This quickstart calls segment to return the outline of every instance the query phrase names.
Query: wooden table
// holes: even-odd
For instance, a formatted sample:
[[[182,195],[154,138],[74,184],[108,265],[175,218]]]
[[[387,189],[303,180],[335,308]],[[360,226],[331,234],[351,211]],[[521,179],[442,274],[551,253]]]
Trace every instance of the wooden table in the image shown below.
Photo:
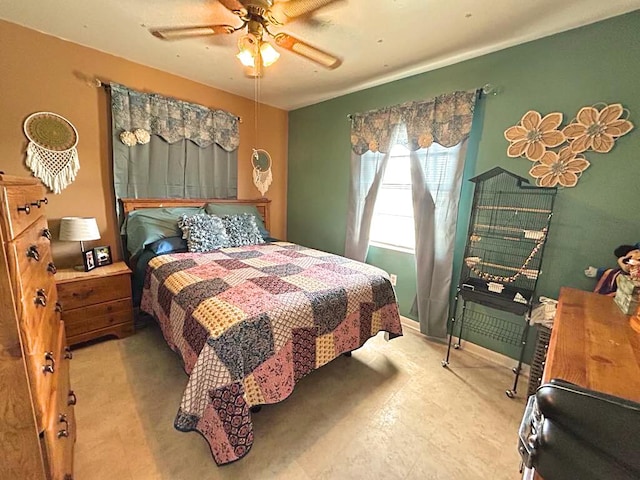
[[[559,303],[553,326],[546,363],[542,380],[544,384],[554,378],[559,378],[593,390],[640,402],[640,335],[630,327],[629,316],[622,313],[611,297],[566,287],[562,287],[560,294]],[[542,480],[541,476],[535,473],[535,480]]]
[[[584,387],[620,397],[640,402],[640,335],[630,327],[629,316],[623,314],[615,304],[612,297],[605,296],[570,288],[562,287],[559,304],[555,319],[549,346],[549,350],[543,377],[543,384],[553,378],[560,378]]]

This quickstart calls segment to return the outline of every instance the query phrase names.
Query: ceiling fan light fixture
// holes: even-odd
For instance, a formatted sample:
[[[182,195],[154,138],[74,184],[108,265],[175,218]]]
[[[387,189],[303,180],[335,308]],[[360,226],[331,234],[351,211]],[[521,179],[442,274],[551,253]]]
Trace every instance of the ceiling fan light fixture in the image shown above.
[[[258,47],[259,41],[257,37],[250,33],[243,36],[238,40],[238,44],[239,52],[236,56],[244,66],[248,67],[252,67],[256,64],[255,59],[258,54]]]
[[[243,30],[247,33],[239,39],[237,57],[244,66],[245,70],[252,70],[252,77],[261,77],[264,68],[278,61],[280,54],[266,39],[272,38],[278,48],[288,50],[328,69],[337,68],[343,62],[340,58],[313,46],[291,35],[281,32],[273,35],[267,27],[279,26],[298,18],[304,19],[312,15],[315,11],[342,0],[216,0],[243,22],[239,27],[225,24],[215,24],[149,29],[153,35],[163,40],[173,40],[231,34]]]
[[[244,49],[239,52],[236,56],[244,66],[249,67],[254,67],[255,64],[254,55],[250,50]]]
[[[263,42],[260,47],[260,55],[262,59],[262,64],[267,67],[275,63],[279,59],[280,55],[268,42]]]

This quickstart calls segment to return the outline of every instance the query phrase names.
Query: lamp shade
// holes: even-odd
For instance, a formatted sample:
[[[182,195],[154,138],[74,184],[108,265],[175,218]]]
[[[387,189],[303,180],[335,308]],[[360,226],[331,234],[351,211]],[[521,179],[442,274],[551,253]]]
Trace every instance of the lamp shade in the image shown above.
[[[59,239],[63,241],[87,241],[100,239],[100,233],[97,224],[96,219],[92,217],[64,217],[61,219],[60,228]]]

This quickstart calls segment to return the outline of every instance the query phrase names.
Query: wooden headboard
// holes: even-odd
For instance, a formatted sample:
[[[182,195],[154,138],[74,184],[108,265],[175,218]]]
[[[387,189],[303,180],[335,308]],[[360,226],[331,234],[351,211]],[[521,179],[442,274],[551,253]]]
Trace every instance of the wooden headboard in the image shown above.
[[[238,205],[254,205],[262,217],[266,229],[270,231],[270,214],[269,209],[271,200],[265,198],[255,199],[186,199],[179,198],[167,199],[154,199],[140,198],[136,199],[128,198],[122,198],[120,201],[124,215],[128,215],[131,211],[148,208],[190,207],[203,207],[208,203],[216,203]]]

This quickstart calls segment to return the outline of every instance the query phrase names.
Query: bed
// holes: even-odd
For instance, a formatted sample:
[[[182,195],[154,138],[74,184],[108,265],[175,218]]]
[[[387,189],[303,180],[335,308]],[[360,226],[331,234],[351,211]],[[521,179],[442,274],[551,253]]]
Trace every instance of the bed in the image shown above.
[[[144,272],[141,286],[140,309],[156,319],[170,348],[180,355],[189,378],[174,424],[179,431],[199,431],[209,444],[215,462],[220,465],[236,461],[248,453],[254,441],[251,417],[252,407],[279,402],[287,398],[300,379],[339,356],[354,351],[382,330],[388,339],[403,335],[395,294],[386,273],[376,267],[292,243],[271,239],[265,243],[219,249],[204,253],[196,253],[170,247],[149,253],[148,245],[134,256],[135,272]],[[144,208],[202,208],[215,200],[124,200],[122,204],[125,215]],[[227,201],[227,204],[255,208],[268,231],[269,225],[269,204],[263,200],[245,201]]]

